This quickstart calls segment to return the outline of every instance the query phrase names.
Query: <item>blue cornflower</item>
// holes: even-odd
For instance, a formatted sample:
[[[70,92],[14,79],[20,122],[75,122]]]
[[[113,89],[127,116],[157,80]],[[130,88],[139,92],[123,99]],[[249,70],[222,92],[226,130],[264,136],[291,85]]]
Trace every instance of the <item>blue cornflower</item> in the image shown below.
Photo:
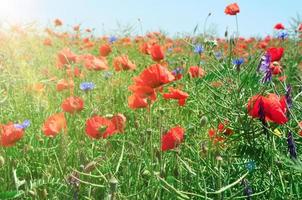
[[[30,121],[29,120],[25,120],[22,124],[14,124],[14,127],[17,128],[21,129],[25,129],[30,126]]]
[[[271,81],[272,79],[272,72],[270,66],[270,58],[269,54],[264,55],[261,59],[261,61],[258,67],[258,71],[262,72],[264,75],[261,81],[262,83],[266,83]]]
[[[252,171],[256,168],[256,165],[254,161],[250,161],[246,163],[246,166],[247,170],[251,172]]]
[[[220,52],[215,52],[214,54],[216,58],[216,59],[220,60],[222,57],[222,53]]]
[[[109,38],[109,42],[112,43],[114,43],[118,38],[115,36],[110,36]]]
[[[80,84],[80,89],[84,91],[88,91],[94,89],[95,88],[95,84],[92,82],[84,82]]]
[[[277,35],[278,38],[283,40],[287,38],[288,38],[289,35],[287,31],[282,31],[278,32],[278,37]]]
[[[234,65],[239,66],[244,63],[244,59],[242,58],[236,58],[238,59],[234,59],[233,62]]]
[[[200,54],[204,52],[204,49],[202,45],[200,44],[196,44],[194,47],[194,53],[196,53]]]

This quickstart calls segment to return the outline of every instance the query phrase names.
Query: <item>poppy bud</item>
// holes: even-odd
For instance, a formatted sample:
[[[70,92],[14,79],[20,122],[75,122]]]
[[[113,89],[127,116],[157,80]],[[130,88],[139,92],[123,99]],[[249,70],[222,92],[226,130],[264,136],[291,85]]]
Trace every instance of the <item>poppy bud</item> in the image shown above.
[[[201,147],[201,151],[200,152],[202,156],[205,156],[207,154],[208,150],[208,147],[207,146],[203,141],[200,146]]]
[[[144,170],[142,174],[143,176],[148,177],[151,175],[150,171],[146,170]]]
[[[116,190],[117,192],[118,183],[117,179],[115,177],[111,177],[110,181],[109,179],[110,188],[110,192],[109,192],[111,196],[110,200],[111,199],[116,199],[114,198],[115,194]]]
[[[219,161],[223,161],[223,159],[219,154],[217,157],[216,155],[216,160]]]
[[[200,125],[201,127],[205,126],[208,122],[208,118],[206,116],[202,116],[200,120]]]
[[[46,189],[44,189],[42,195],[44,199],[47,199],[48,193]]]
[[[3,165],[4,167],[5,161],[4,159],[3,156],[0,156],[0,169]]]
[[[152,130],[153,129],[149,128],[145,131],[147,131],[147,135],[149,135],[150,136],[152,132]]]

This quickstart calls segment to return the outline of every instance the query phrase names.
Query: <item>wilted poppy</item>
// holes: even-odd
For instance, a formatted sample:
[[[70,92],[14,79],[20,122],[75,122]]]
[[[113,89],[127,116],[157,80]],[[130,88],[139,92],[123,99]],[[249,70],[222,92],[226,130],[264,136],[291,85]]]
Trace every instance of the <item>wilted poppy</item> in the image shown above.
[[[267,121],[271,121],[276,123],[279,124],[285,124],[288,120],[286,115],[287,107],[286,102],[286,98],[284,97],[279,97],[275,94],[269,94],[266,96],[256,95],[250,98],[247,106],[248,114],[254,118],[259,118],[259,119],[263,118]],[[263,113],[260,112],[261,109],[263,110]],[[262,108],[260,109],[261,106]]]
[[[235,15],[240,12],[240,11],[239,7],[237,3],[232,3],[234,4],[231,4],[226,7],[224,12],[226,13],[224,14],[231,15]]]
[[[52,137],[56,136],[56,135],[62,131],[62,130],[67,128],[66,120],[63,112],[59,113],[57,113],[52,115],[45,121],[43,126],[42,129],[45,135],[45,136]]]
[[[169,89],[169,93],[164,93],[163,96],[165,99],[174,99],[178,100],[179,107],[180,106],[184,106],[187,98],[189,97],[188,93],[182,91],[178,89],[175,89],[171,87]]]
[[[172,149],[174,149],[176,147],[183,141],[184,137],[184,132],[185,132],[184,128],[180,127],[181,126],[178,126],[171,128],[168,132],[163,135],[161,139],[161,149],[162,151],[166,151]]]
[[[80,111],[84,108],[84,102],[82,98],[78,97],[68,97],[68,98],[64,100],[61,106],[61,107],[65,112],[74,113]]]
[[[12,146],[23,137],[24,133],[24,129],[20,128],[21,127],[16,127],[13,123],[9,123],[6,125],[1,125],[0,123],[0,142],[1,146],[5,147],[9,147]]]

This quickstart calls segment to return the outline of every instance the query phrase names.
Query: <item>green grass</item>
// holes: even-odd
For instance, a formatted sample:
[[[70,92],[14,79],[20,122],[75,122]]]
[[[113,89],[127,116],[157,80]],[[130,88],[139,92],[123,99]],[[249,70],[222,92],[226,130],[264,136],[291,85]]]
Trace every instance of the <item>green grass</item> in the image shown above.
[[[256,72],[263,50],[254,48],[256,42],[249,44],[246,52],[251,53],[239,72],[233,68],[232,58],[238,57],[225,51],[226,55],[222,60],[217,60],[213,54],[216,50],[223,51],[221,47],[212,47],[206,44],[202,66],[206,71],[206,76],[201,79],[190,79],[187,73],[188,66],[200,64],[200,57],[192,52],[191,41],[178,37],[184,52],[176,53],[167,52],[165,59],[169,64],[169,70],[181,65],[185,67],[184,78],[168,85],[180,87],[190,95],[185,107],[179,107],[175,101],[165,101],[159,93],[158,98],[152,105],[149,113],[147,109],[132,110],[128,108],[127,99],[130,94],[127,87],[132,84],[132,77],[136,76],[144,69],[154,63],[150,57],[139,52],[137,43],[132,42],[130,46],[113,43],[113,51],[107,58],[113,77],[104,79],[104,72],[91,72],[80,66],[85,72],[84,79],[75,79],[75,96],[81,96],[85,101],[84,110],[74,115],[66,114],[68,129],[67,133],[61,133],[54,138],[46,138],[41,129],[45,119],[53,113],[61,111],[61,102],[70,95],[68,91],[59,92],[55,90],[56,83],[50,80],[51,75],[60,79],[66,77],[65,72],[55,68],[56,53],[66,46],[78,54],[91,53],[98,56],[98,47],[105,41],[97,40],[94,48],[87,50],[81,50],[78,45],[70,44],[69,39],[60,39],[52,36],[53,46],[48,48],[42,44],[44,37],[35,31],[27,31],[25,35],[14,32],[3,33],[0,40],[0,120],[1,124],[29,119],[31,123],[24,136],[15,146],[7,148],[0,147],[0,199],[77,199],[105,199],[110,197],[113,177],[117,180],[116,199],[245,199],[243,180],[247,180],[253,191],[252,199],[302,199],[302,166],[300,161],[301,139],[297,122],[302,121],[302,96],[297,96],[301,91],[301,72],[298,67],[302,60],[301,51],[301,40],[272,41],[269,46],[283,46],[286,50],[281,62],[287,79],[285,84],[274,78],[270,84],[260,84],[261,76]],[[289,122],[282,126],[270,123],[268,136],[264,134],[261,122],[248,116],[246,108],[248,99],[255,94],[277,93],[281,95],[285,94],[285,85],[289,82],[293,88],[294,105],[290,112]],[[125,133],[112,136],[105,139],[93,140],[85,135],[85,121],[94,114],[105,115],[123,113],[127,118]],[[160,152],[160,136],[167,130],[176,125],[180,125],[186,129],[184,142],[173,151]],[[227,137],[223,145],[212,144],[207,131],[225,120],[229,121],[228,127],[233,130],[233,134]],[[134,72],[129,71],[113,72],[112,59],[121,54],[126,54],[138,66]],[[295,162],[290,160],[287,148],[287,133],[290,129],[293,133],[297,144],[298,158]],[[97,88],[87,93],[81,91],[78,85],[84,81],[93,81]],[[45,83],[45,92],[36,92],[29,89],[35,83]],[[221,87],[215,89],[211,84],[214,80],[224,83]],[[255,169],[249,171],[245,165],[251,161],[255,163]],[[208,119],[206,124],[202,126],[200,121],[203,116]],[[282,133],[280,137],[274,134],[275,127]],[[42,71],[47,68],[50,75],[46,76]],[[197,37],[200,43],[204,42],[202,37]],[[159,42],[165,43],[164,36]]]

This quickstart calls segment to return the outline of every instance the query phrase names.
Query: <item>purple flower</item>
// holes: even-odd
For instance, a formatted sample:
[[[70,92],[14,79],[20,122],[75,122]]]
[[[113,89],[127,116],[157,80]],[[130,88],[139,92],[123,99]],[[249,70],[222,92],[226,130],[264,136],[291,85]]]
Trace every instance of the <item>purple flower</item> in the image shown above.
[[[287,85],[286,89],[286,93],[285,98],[286,96],[286,101],[288,108],[291,108],[293,103],[291,96],[291,91],[292,89],[290,85]]]
[[[288,146],[288,150],[290,154],[290,158],[294,160],[297,158],[297,154],[296,145],[292,134],[289,130],[287,140]]]
[[[246,196],[247,196],[247,200],[250,200],[251,199],[251,195],[253,194],[252,188],[251,188],[249,183],[247,179],[243,179],[241,184],[244,186],[243,194]]]
[[[30,126],[30,121],[29,120],[25,120],[22,124],[14,124],[14,127],[17,128],[21,129],[25,129]]]
[[[84,82],[80,84],[80,89],[84,91],[88,91],[94,89],[95,88],[95,84],[91,82]]]
[[[179,67],[175,68],[172,72],[173,75],[175,76],[183,74],[184,70],[183,67]]]
[[[270,66],[271,61],[270,60],[270,56],[267,54],[265,55],[261,58],[261,61],[258,67],[258,72],[259,70],[262,74],[263,72],[263,77],[261,81],[262,83],[266,83],[271,81],[272,79],[272,72]]]

